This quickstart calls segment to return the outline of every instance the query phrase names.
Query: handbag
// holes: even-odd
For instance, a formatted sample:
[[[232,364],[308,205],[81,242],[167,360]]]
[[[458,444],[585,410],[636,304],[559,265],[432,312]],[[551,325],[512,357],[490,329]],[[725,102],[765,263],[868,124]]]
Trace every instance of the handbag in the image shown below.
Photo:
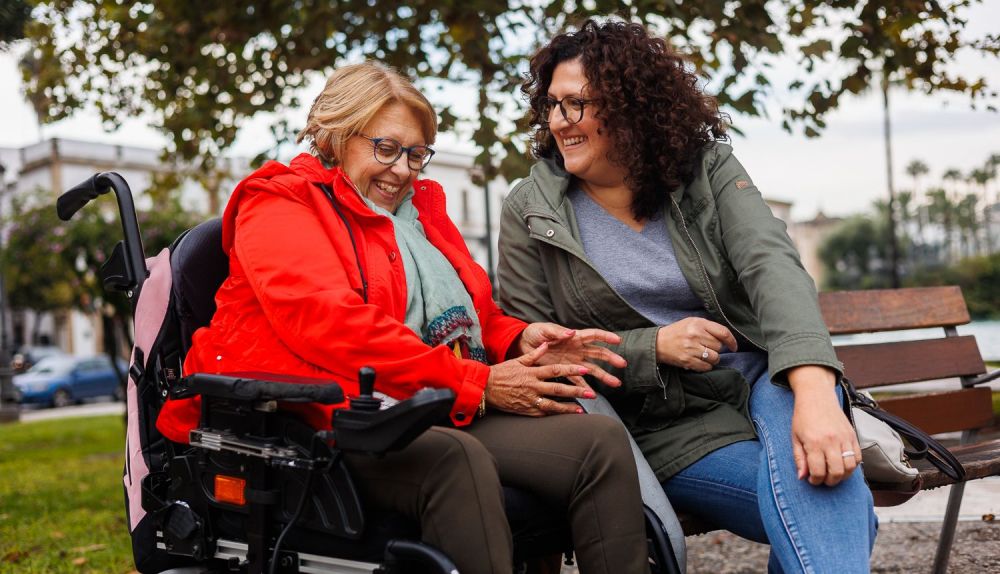
[[[876,493],[877,502],[881,505],[901,504],[920,491],[922,483],[918,470],[910,464],[911,460],[926,460],[957,483],[965,480],[965,471],[960,462],[942,445],[925,432],[903,419],[881,409],[869,393],[856,390],[846,377],[841,380],[846,396],[845,411],[855,427],[862,452],[863,475],[873,491],[888,491]]]

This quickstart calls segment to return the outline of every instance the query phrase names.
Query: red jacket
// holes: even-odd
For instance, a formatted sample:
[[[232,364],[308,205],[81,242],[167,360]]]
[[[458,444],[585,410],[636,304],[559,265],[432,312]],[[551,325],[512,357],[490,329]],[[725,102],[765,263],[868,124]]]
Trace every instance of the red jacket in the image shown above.
[[[457,358],[449,348],[428,346],[404,324],[407,296],[404,271],[391,220],[368,209],[340,168],[326,170],[316,158],[302,153],[287,166],[271,161],[237,185],[223,216],[223,246],[230,259],[230,273],[216,296],[217,310],[209,326],[196,332],[184,365],[185,373],[270,372],[336,380],[350,397],[358,394],[357,369],[367,365],[376,368],[376,389],[395,398],[405,398],[424,387],[450,388],[458,395],[450,417],[458,427],[472,422],[490,371],[483,363]],[[445,255],[471,295],[481,324],[487,355],[491,363],[504,360],[507,350],[526,325],[522,321],[503,315],[492,299],[491,287],[485,271],[473,261],[461,235],[447,215],[442,186],[430,180],[416,180],[413,201],[429,241]],[[188,431],[196,427],[200,416],[200,398],[167,401],[156,423],[159,430],[172,441],[188,443]],[[330,185],[351,228],[368,287],[368,303],[363,300],[361,274],[347,229],[316,182]],[[302,409],[307,421],[317,428],[329,428],[333,410],[345,404],[333,406],[309,405]]]

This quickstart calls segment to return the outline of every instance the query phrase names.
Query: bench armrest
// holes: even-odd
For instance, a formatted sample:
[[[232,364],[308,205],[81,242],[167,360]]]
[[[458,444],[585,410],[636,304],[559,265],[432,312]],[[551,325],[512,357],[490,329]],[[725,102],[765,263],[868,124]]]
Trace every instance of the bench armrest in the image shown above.
[[[276,400],[292,402],[312,402],[324,404],[335,404],[345,401],[344,392],[337,383],[330,380],[261,373],[236,373],[229,375],[221,375],[197,373],[182,379],[170,389],[172,398],[188,398],[195,395],[247,401],[265,401]]]
[[[1000,378],[1000,369],[997,369],[991,372],[988,372],[973,379],[968,386],[974,386],[990,382],[996,379]]]

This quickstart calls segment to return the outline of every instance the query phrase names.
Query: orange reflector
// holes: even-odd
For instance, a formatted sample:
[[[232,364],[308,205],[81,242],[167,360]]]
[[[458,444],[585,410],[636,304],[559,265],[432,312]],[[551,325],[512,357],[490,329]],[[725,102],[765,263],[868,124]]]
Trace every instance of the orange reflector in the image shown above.
[[[245,494],[246,481],[244,479],[222,475],[215,475],[215,498],[219,501],[241,506],[246,505]]]

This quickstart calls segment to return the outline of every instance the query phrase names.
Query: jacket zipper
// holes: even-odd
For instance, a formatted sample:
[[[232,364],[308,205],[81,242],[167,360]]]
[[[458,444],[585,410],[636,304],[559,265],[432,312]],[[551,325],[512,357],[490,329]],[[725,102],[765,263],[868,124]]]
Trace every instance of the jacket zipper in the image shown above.
[[[690,244],[694,250],[696,255],[699,268],[708,287],[714,303],[719,312],[730,328],[739,334],[762,351],[766,352],[766,348],[749,337],[735,326],[725,313],[718,299],[704,265],[702,256],[689,231],[679,206],[673,196],[670,196],[671,204],[676,210],[682,228]]]
[[[592,269],[597,275],[601,276],[600,272],[588,261],[564,246],[553,241],[543,235],[532,231],[529,225],[529,235],[533,236],[537,240],[550,245],[567,252]],[[525,221],[527,227],[527,217],[532,216],[543,218],[564,227],[564,225],[555,217],[546,213],[535,211],[526,211],[522,213],[522,217]],[[658,366],[654,370],[658,383],[662,390],[664,399],[667,399],[667,391],[665,382],[662,380]],[[631,306],[628,302],[623,300],[625,304]],[[641,314],[633,308],[636,314]]]

